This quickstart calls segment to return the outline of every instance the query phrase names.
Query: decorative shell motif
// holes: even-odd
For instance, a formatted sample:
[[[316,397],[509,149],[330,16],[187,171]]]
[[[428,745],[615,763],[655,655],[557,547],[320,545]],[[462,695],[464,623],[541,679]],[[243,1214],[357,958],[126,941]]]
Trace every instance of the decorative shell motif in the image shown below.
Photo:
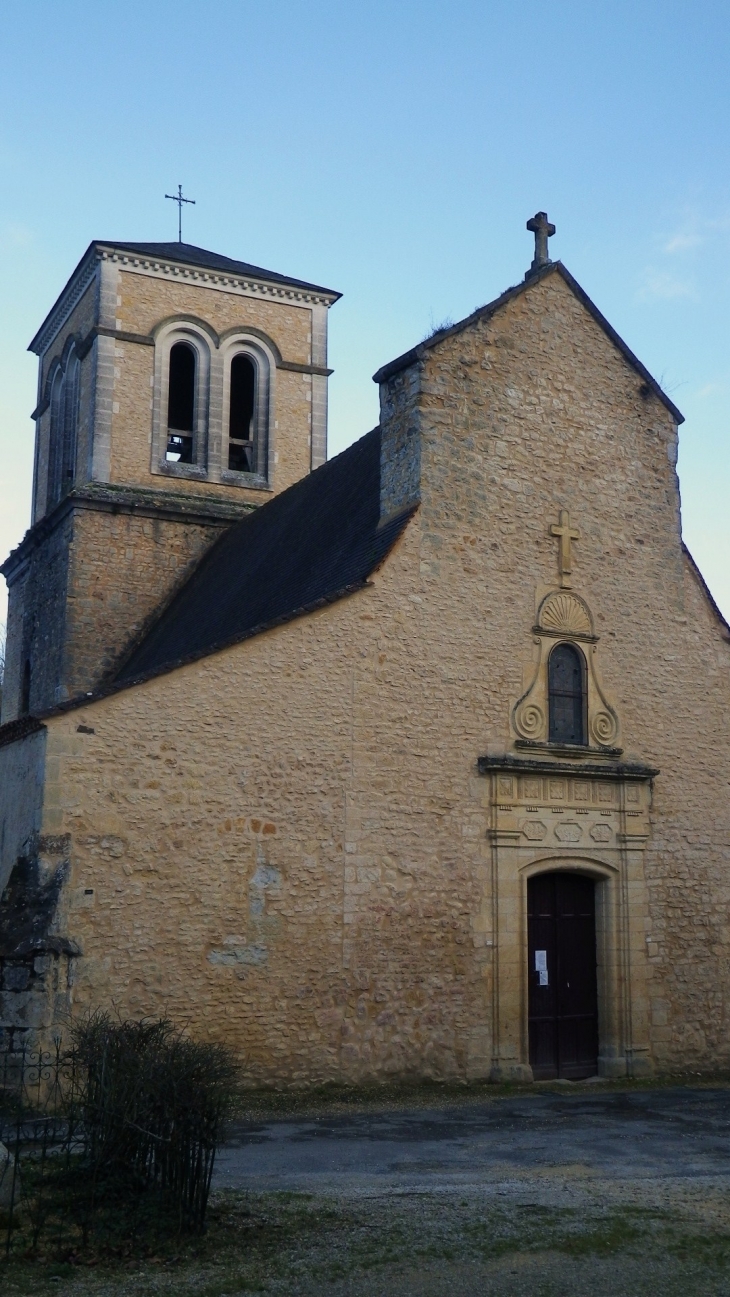
[[[567,591],[560,591],[547,596],[539,611],[538,624],[543,629],[563,634],[580,634],[591,635],[593,630],[590,615],[584,603],[578,597]]]

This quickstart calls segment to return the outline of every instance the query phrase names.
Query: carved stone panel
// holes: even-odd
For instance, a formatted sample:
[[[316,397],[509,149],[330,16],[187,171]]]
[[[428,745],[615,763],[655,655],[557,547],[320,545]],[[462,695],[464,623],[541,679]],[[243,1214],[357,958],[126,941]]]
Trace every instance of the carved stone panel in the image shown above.
[[[586,665],[588,747],[618,755],[614,746],[620,737],[618,715],[606,696],[598,675],[596,658],[598,642],[594,632],[593,616],[585,600],[571,590],[561,589],[549,593],[541,601],[532,633],[534,652],[532,668],[523,693],[511,709],[511,724],[514,735],[523,746],[549,743],[548,661],[552,648],[559,642],[574,643]]]

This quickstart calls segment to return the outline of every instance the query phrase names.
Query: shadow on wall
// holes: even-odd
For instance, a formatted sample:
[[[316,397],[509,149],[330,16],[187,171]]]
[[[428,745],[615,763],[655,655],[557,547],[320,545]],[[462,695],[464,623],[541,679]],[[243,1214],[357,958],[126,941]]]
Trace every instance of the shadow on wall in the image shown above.
[[[0,1048],[41,1047],[45,1038],[68,1014],[75,959],[81,953],[75,943],[52,934],[60,894],[68,873],[68,837],[38,841],[38,852],[19,859],[0,898]],[[52,858],[44,878],[39,859],[41,847],[44,855]]]

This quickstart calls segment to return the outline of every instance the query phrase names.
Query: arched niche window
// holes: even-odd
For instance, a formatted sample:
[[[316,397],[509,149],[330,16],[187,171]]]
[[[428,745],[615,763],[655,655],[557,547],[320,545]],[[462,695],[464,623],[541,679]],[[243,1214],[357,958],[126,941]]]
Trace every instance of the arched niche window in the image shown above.
[[[73,486],[76,473],[76,462],[78,417],[80,365],[77,356],[73,350],[68,356],[64,380],[63,407],[63,441],[61,459],[61,496]]]
[[[59,364],[52,381],[50,395],[50,423],[48,453],[47,509],[51,509],[57,504],[60,497],[61,481],[61,469],[63,449],[64,371]]]
[[[169,372],[166,461],[192,465],[195,459],[194,448],[196,376],[196,351],[188,342],[180,341],[171,346],[169,357]]]
[[[50,398],[50,420],[48,464],[47,508],[52,509],[73,486],[76,473],[76,461],[80,364],[72,345],[57,365],[51,381]]]
[[[256,371],[252,360],[246,353],[238,353],[232,359],[230,373],[229,434],[228,466],[230,470],[250,473],[255,471],[255,417],[256,395]]]
[[[548,664],[549,723],[549,738],[551,742],[581,745],[586,744],[586,667],[582,653],[574,645],[562,643],[555,646],[551,651]]]

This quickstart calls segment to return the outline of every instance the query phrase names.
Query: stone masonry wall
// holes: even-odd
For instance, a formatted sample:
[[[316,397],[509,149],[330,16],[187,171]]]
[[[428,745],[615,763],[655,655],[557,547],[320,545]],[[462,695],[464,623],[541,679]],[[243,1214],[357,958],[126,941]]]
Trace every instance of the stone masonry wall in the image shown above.
[[[420,384],[420,509],[367,589],[319,612],[132,689],[49,719],[44,834],[69,834],[70,875],[62,895],[58,931],[82,948],[73,1004],[113,1003],[124,1013],[168,1013],[200,1034],[237,1043],[251,1080],[297,1082],[390,1075],[484,1076],[491,1068],[493,947],[487,926],[492,888],[486,793],[476,758],[514,749],[509,717],[532,661],[532,628],[540,594],[557,585],[557,544],[548,529],[565,507],[582,535],[574,544],[574,588],[592,608],[600,637],[595,661],[608,698],[619,714],[625,756],[658,765],[646,859],[648,902],[645,912],[653,1057],[659,1066],[727,1067],[730,834],[730,646],[680,544],[675,431],[670,416],[555,273],[536,283],[495,315],[428,349]]]
[[[134,513],[113,513],[80,508],[74,511],[72,558],[69,579],[65,649],[62,681],[63,699],[95,687],[186,578],[226,523],[217,524],[144,517]]]
[[[41,549],[32,554],[23,571],[10,586],[8,606],[8,654],[2,704],[2,722],[15,719],[21,711],[25,663],[29,660],[31,672],[30,709],[37,711],[55,704],[57,684],[62,679],[65,642],[67,632],[66,605],[69,575],[70,546],[73,534],[73,523],[70,514],[62,518]]]

